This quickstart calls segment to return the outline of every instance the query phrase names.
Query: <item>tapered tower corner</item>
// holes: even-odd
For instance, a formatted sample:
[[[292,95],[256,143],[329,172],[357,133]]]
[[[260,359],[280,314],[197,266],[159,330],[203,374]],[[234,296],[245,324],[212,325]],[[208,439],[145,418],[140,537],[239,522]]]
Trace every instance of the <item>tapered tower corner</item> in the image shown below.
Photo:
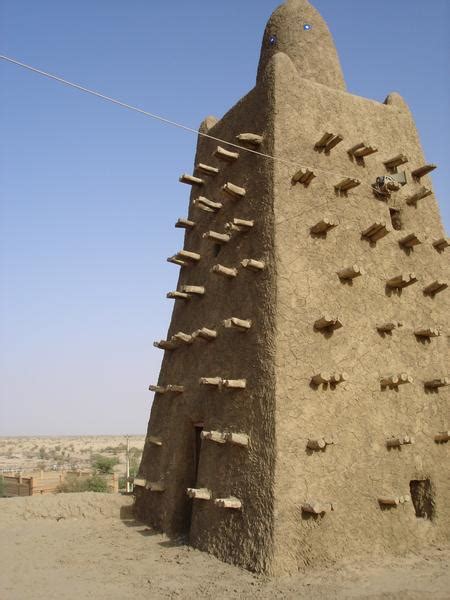
[[[346,88],[338,55],[330,32],[326,23],[317,10],[306,0],[288,0],[274,12],[268,22],[263,36],[258,73],[259,81],[267,63],[274,54],[282,52],[288,55],[294,64],[300,77],[337,89],[345,90]]]
[[[180,176],[180,182],[191,189],[188,211],[174,225],[184,231],[184,241],[167,260],[180,271],[178,285],[166,295],[175,304],[167,336],[154,344],[164,354],[159,379],[149,385],[154,397],[143,456],[135,486],[137,517],[171,535],[185,535],[192,545],[250,570],[267,573],[291,573],[307,565],[324,565],[348,556],[370,556],[379,551],[400,555],[448,538],[450,522],[449,428],[449,248],[432,185],[433,162],[425,159],[410,110],[399,94],[393,93],[382,103],[347,93],[335,47],[325,22],[307,0],[289,0],[273,13],[264,35],[257,85],[219,120],[209,116],[202,124],[196,150],[192,169]]]

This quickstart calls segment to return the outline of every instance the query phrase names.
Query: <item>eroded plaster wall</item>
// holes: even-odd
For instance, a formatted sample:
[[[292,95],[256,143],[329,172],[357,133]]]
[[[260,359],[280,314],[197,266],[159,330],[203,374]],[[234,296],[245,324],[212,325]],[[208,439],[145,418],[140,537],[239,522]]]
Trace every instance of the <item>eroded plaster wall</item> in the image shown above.
[[[267,570],[272,552],[274,441],[274,369],[275,263],[273,255],[272,162],[241,149],[238,160],[228,162],[213,156],[219,142],[200,137],[194,165],[203,163],[219,168],[219,175],[209,176],[196,169],[195,175],[204,179],[204,186],[193,186],[188,217],[196,226],[185,234],[184,249],[201,254],[199,264],[181,269],[177,290],[186,285],[205,286],[205,295],[176,301],[167,339],[180,331],[190,334],[203,326],[218,332],[214,341],[199,340],[165,353],[158,384],[182,384],[186,389],[181,395],[156,394],[147,435],[161,438],[162,446],[146,443],[139,476],[150,482],[163,482],[164,493],[138,487],[136,502],[138,516],[169,533],[187,533],[191,544],[223,559],[253,570]],[[250,132],[264,135],[263,144],[257,148],[246,146],[265,153],[272,154],[272,101],[270,85],[262,84],[242,100],[216,125],[210,118],[201,129],[216,137],[234,142],[240,133]],[[243,433],[249,436],[249,447],[202,440],[197,480],[195,476],[194,425],[209,431]],[[254,221],[254,227],[246,231],[234,232],[230,241],[220,246],[202,236],[210,230],[225,234],[225,225],[235,217]],[[246,380],[246,390],[234,390],[199,384],[202,377]],[[200,196],[222,203],[223,207],[212,213],[204,212],[192,204]],[[223,321],[232,317],[251,321],[251,328],[246,332],[223,327]],[[242,502],[243,510],[218,508],[213,499],[235,497]],[[221,189],[228,181],[246,189],[243,199],[233,199]],[[191,500],[186,495],[187,488],[209,489],[212,494],[211,500]],[[211,272],[212,267],[217,264],[239,270],[236,278],[230,278]],[[241,261],[247,258],[263,261],[266,267],[259,273],[242,267]]]
[[[423,382],[447,376],[449,362],[448,339],[450,307],[448,290],[426,297],[422,289],[436,279],[450,281],[448,251],[438,252],[431,243],[445,235],[434,194],[409,207],[405,200],[422,186],[433,187],[429,176],[414,183],[410,172],[426,163],[411,115],[403,101],[394,94],[387,105],[361,98],[302,79],[287,56],[277,53],[271,64],[276,80],[275,154],[316,171],[316,177],[308,187],[291,182],[297,168],[278,163],[274,180],[275,241],[277,270],[276,355],[276,545],[274,571],[292,571],[303,565],[315,565],[362,552],[405,552],[447,536],[450,522],[448,444],[435,444],[434,435],[449,428],[449,387],[427,392]],[[390,508],[380,506],[377,498],[410,496],[410,481],[429,479],[432,484],[434,519],[417,518],[412,501]],[[409,159],[400,169],[407,172],[408,184],[385,201],[375,196],[370,186],[381,175],[388,174],[383,162],[401,153]],[[389,207],[400,209],[402,226],[373,244],[360,235],[376,221],[391,225]],[[344,140],[328,153],[314,151],[314,145],[326,131],[341,134]],[[348,380],[337,385],[311,385],[311,377],[322,372],[348,373]],[[401,273],[415,273],[417,282],[401,291],[386,289],[387,280]],[[389,389],[380,387],[380,378],[402,373],[413,376],[414,382]],[[379,150],[358,163],[348,155],[348,150],[362,141]],[[338,317],[343,326],[335,330],[315,331],[314,322],[325,314]],[[335,509],[320,516],[302,511],[302,505],[315,500]],[[348,281],[341,280],[336,272],[355,264],[364,268],[365,274]],[[361,185],[340,196],[333,187],[345,177],[361,180]],[[338,224],[325,235],[312,235],[309,229],[325,217]],[[388,450],[387,438],[405,434],[412,436],[415,443]],[[442,336],[429,339],[415,337],[414,330],[431,327],[440,329]],[[422,243],[409,250],[400,248],[399,241],[414,232]],[[377,325],[399,320],[404,324],[390,333],[379,333]],[[307,449],[308,440],[323,438],[331,442],[322,450]]]

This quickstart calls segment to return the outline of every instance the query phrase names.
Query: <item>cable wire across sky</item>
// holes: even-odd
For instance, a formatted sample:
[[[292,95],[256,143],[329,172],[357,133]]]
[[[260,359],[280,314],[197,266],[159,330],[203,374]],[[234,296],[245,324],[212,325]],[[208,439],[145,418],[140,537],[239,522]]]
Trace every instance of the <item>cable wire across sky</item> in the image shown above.
[[[170,125],[195,134],[202,137],[236,148],[242,151],[246,152],[299,169],[299,168],[314,169],[309,165],[305,165],[268,154],[263,153],[223,139],[208,134],[153,113],[111,97],[86,87],[70,81],[12,58],[5,55],[0,55],[0,59],[45,77],[56,81],[70,87],[112,103],[126,109],[136,112],[165,124]],[[346,175],[314,167],[316,171],[335,175],[339,177],[346,177]],[[373,185],[363,182],[360,183],[366,186],[373,190],[377,191]]]

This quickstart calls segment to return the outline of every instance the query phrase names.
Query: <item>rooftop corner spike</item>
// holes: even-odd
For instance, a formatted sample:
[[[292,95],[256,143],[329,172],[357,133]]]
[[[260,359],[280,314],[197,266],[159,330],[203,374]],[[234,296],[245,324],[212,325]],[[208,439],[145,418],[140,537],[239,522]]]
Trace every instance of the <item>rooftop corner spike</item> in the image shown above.
[[[330,32],[325,21],[316,9],[306,0],[288,0],[274,11],[267,24],[263,38],[257,78],[258,83],[262,78],[266,67],[273,55],[277,53],[284,53],[289,57],[297,70],[300,77],[333,88],[345,91],[346,87],[338,55]]]

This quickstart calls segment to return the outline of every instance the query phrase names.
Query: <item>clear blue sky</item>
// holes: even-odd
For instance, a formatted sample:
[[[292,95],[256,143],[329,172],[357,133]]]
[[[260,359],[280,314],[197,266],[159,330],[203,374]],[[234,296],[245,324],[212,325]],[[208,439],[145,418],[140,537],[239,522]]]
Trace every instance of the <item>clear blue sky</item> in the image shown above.
[[[1,362],[0,435],[126,433],[144,433],[153,396],[146,387],[157,380],[162,353],[152,347],[153,340],[166,337],[172,306],[164,294],[176,286],[177,268],[164,260],[183,246],[182,232],[172,227],[177,218],[186,214],[189,189],[178,183],[178,175],[192,169],[196,137],[75,91],[0,61],[1,93],[1,325],[2,347]],[[222,115],[254,85],[261,38],[266,21],[279,2],[275,0],[180,1],[57,0],[0,0],[0,52],[196,128],[207,114]],[[447,230],[450,222],[449,183],[450,80],[448,74],[450,3],[446,0],[376,0],[315,0],[315,4],[329,24],[336,42],[350,92],[381,101],[393,90],[403,94],[415,116],[427,159],[441,166],[432,177]]]

